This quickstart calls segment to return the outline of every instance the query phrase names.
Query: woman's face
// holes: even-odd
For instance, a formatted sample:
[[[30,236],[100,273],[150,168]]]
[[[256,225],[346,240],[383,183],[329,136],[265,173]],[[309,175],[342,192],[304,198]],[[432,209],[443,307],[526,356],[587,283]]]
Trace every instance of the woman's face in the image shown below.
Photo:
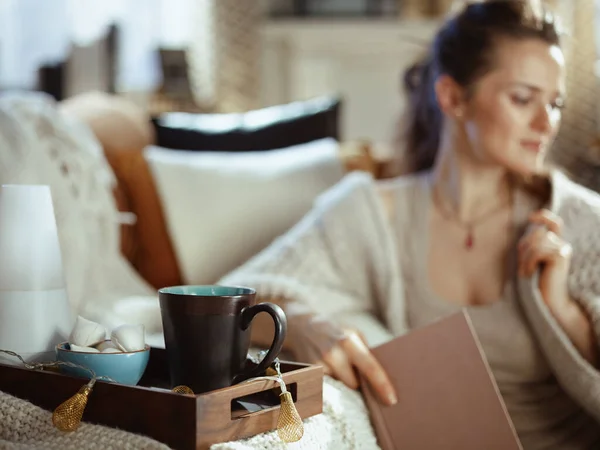
[[[538,39],[519,40],[505,39],[498,42],[495,49],[494,64],[491,70],[477,81],[470,97],[464,104],[464,114],[461,119],[472,156],[481,163],[501,166],[511,171],[525,176],[539,173],[542,169],[545,156],[558,131],[564,99],[565,83],[565,69],[563,55],[559,47],[549,45]]]

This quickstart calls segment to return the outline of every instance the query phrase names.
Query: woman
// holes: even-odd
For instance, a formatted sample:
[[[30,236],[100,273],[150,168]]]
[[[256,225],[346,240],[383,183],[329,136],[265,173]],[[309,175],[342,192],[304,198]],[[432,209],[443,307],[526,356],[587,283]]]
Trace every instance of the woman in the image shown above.
[[[281,297],[289,318],[291,347],[304,360],[321,360],[331,374],[352,387],[358,386],[355,370],[361,372],[386,402],[395,403],[397,398],[387,376],[367,348],[375,343],[467,308],[512,419],[525,449],[557,448],[600,449],[600,376],[596,370],[600,337],[600,288],[593,279],[600,275],[599,246],[593,235],[600,230],[600,198],[554,171],[546,173],[543,160],[557,132],[564,103],[565,69],[556,26],[549,15],[536,15],[524,1],[491,1],[468,5],[439,30],[427,61],[407,74],[407,84],[412,91],[413,117],[408,126],[408,153],[416,174],[377,184],[365,175],[350,175],[319,199],[312,212],[296,227],[247,264],[220,281],[255,286],[263,296]]]

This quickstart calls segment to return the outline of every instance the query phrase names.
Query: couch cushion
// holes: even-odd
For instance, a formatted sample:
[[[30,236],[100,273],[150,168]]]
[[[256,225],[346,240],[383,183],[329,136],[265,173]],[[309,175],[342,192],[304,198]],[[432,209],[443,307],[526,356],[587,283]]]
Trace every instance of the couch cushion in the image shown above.
[[[74,97],[61,103],[60,107],[63,113],[76,117],[89,126],[100,143],[118,181],[114,194],[120,211],[135,213],[136,219],[135,224],[126,224],[121,227],[121,243],[122,251],[145,280],[157,288],[181,283],[180,273],[164,220],[162,208],[153,180],[143,155],[143,150],[146,146],[154,143],[154,129],[149,123],[149,116],[133,103],[117,96],[94,92]]]
[[[254,151],[278,149],[329,137],[339,140],[339,114],[341,103],[338,97],[321,97],[242,113],[216,114],[166,113],[152,119],[155,128],[157,145],[166,148],[186,150],[233,151]]]
[[[311,207],[316,196],[340,180],[345,172],[336,140],[324,139],[310,143],[268,152],[225,153],[221,152],[189,152],[150,147],[146,150],[146,157],[154,177],[164,209],[167,223],[185,283],[198,284],[210,284],[243,263],[300,220]]]

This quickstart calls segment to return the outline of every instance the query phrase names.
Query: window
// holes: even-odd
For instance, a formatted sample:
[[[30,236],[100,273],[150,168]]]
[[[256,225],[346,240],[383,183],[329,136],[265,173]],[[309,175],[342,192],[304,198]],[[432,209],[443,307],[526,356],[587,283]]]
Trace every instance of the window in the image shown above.
[[[194,19],[198,13],[195,0],[1,0],[0,5],[0,85],[1,89],[20,88],[35,88],[37,80],[37,70],[42,65],[63,62],[69,55],[72,45],[83,46],[89,45],[102,38],[107,32],[111,24],[117,24],[119,32],[118,43],[117,90],[150,90],[159,83],[161,77],[157,51],[159,47],[174,49],[185,49],[192,35]]]

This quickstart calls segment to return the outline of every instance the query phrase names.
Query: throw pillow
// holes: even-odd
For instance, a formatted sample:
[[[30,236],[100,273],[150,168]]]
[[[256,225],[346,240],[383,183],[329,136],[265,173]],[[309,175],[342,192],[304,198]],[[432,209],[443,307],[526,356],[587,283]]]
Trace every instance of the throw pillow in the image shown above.
[[[163,114],[152,119],[156,134],[156,142],[158,146],[174,149],[202,151],[254,151],[278,149],[329,137],[339,139],[339,121],[340,99],[336,97],[321,97],[308,100],[279,105],[243,113],[217,114],[202,114],[175,112]]]
[[[221,152],[190,152],[167,149],[154,146],[146,149],[145,156],[154,177],[184,281],[190,284],[211,284],[267,246],[271,241],[289,229],[308,212],[317,196],[340,180],[344,174],[344,168],[338,155],[338,143],[331,138],[268,152],[225,153]]]

